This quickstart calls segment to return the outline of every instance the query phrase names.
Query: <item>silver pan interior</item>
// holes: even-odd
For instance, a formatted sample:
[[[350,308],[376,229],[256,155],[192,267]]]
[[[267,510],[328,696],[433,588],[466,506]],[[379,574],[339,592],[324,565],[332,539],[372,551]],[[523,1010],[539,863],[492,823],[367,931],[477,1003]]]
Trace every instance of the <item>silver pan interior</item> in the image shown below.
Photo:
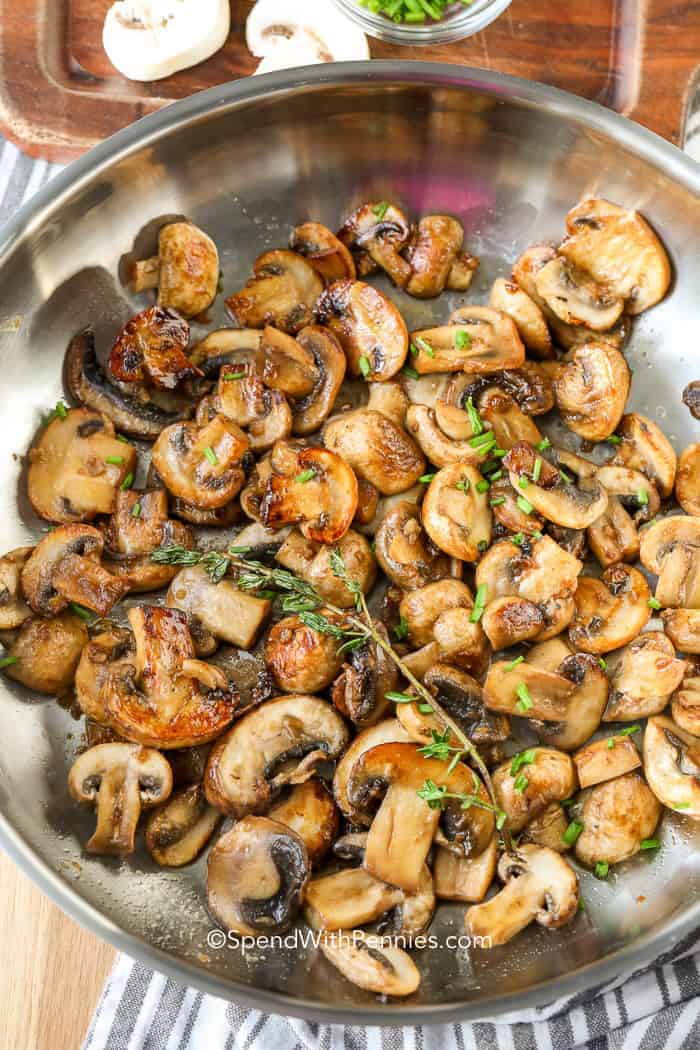
[[[38,530],[21,492],[22,458],[43,414],[61,394],[60,363],[71,334],[91,322],[106,340],[133,308],[118,281],[119,260],[154,217],[185,213],[219,242],[227,291],[244,281],[256,254],[285,243],[291,225],[311,216],[333,227],[353,202],[389,198],[403,201],[413,214],[445,209],[464,222],[468,246],[483,262],[469,301],[480,301],[495,274],[507,275],[510,263],[528,242],[561,236],[565,211],[584,194],[598,193],[646,212],[662,235],[675,265],[673,293],[637,324],[628,358],[634,370],[632,405],[660,423],[679,449],[699,431],[679,397],[685,383],[698,377],[700,258],[700,170],[674,148],[603,109],[544,87],[481,72],[424,64],[376,63],[282,73],[225,86],[177,104],[127,130],[72,166],[6,229],[0,251],[0,424],[4,454],[0,462],[0,515],[3,551],[28,541]],[[298,947],[271,951],[211,950],[205,940],[211,924],[204,907],[204,862],[178,873],[157,870],[143,849],[125,862],[82,855],[92,816],[67,797],[66,774],[80,728],[56,703],[31,698],[4,680],[0,684],[0,833],[3,844],[40,886],[77,919],[128,953],[205,990],[272,1010],[340,1021],[408,1023],[486,1016],[589,988],[666,951],[700,922],[700,835],[678,816],[666,815],[661,853],[629,861],[606,883],[582,877],[587,909],[571,927],[555,933],[533,928],[503,949],[471,952],[445,947],[421,953],[422,986],[411,1002],[382,1004],[348,984],[312,951]],[[455,304],[447,296],[437,303],[411,303],[406,312],[414,323],[446,315]],[[432,931],[441,939],[461,931],[460,909],[444,907]]]

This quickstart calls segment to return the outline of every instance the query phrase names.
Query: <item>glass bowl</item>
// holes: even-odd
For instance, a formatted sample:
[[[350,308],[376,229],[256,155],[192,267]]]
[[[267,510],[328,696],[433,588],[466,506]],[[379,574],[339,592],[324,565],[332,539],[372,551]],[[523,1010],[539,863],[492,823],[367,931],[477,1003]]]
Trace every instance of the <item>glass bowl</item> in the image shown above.
[[[383,41],[404,45],[428,45],[453,42],[470,36],[482,30],[496,19],[510,4],[512,0],[476,0],[467,7],[460,3],[455,3],[453,10],[449,11],[441,21],[418,24],[396,23],[382,14],[376,14],[359,4],[357,0],[331,0],[339,10],[363,28],[366,34]]]

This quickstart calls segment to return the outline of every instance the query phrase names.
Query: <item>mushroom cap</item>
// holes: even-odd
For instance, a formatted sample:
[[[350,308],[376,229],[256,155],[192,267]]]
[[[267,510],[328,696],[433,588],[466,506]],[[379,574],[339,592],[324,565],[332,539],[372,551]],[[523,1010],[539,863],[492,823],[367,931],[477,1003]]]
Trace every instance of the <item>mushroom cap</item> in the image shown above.
[[[564,838],[565,833],[569,825],[569,818],[563,806],[558,802],[551,802],[545,810],[531,821],[523,831],[522,841],[548,847],[558,853],[565,853],[569,847]]]
[[[356,280],[356,268],[352,254],[343,242],[330,230],[320,223],[310,221],[297,226],[292,232],[290,239],[290,248],[307,259],[327,283],[345,279]]]
[[[311,865],[314,865],[321,861],[339,835],[340,817],[331,793],[322,781],[314,777],[305,782],[291,786],[284,797],[280,798],[267,813],[268,817],[288,827],[298,835],[305,844]]]
[[[269,324],[289,334],[294,334],[313,322],[313,310],[323,289],[323,282],[313,266],[304,258],[295,252],[286,250],[272,250],[258,257],[253,268],[254,274],[241,291],[227,298],[226,306],[231,317],[239,327],[262,328]]]
[[[500,807],[506,812],[511,830],[516,834],[534,818],[543,812],[550,803],[570,798],[577,790],[576,770],[570,756],[552,748],[537,747],[532,749],[533,761],[513,774],[512,769],[513,763],[510,758],[496,769],[492,775],[493,788]],[[522,785],[522,777],[528,781]]]
[[[191,530],[181,523],[168,518],[167,492],[162,488],[144,492],[130,489],[117,494],[113,515],[103,527],[105,542],[104,566],[111,575],[124,579],[128,584],[130,593],[150,592],[167,586],[178,573],[177,566],[155,563],[150,556],[159,546],[173,544],[189,549],[195,544]]]
[[[321,543],[333,544],[341,539],[351,526],[358,503],[358,489],[356,476],[344,458],[329,449],[314,447],[297,450],[281,442],[273,448],[271,462],[281,470],[271,470],[264,484],[260,509],[261,519],[266,526],[277,528],[287,524],[298,524],[301,532],[307,539]]]
[[[462,581],[448,577],[409,591],[403,597],[399,608],[400,616],[407,622],[410,639],[415,646],[425,645],[433,641],[435,625],[441,616],[449,610],[461,608],[471,611],[473,607],[473,595],[468,585]]]
[[[325,634],[304,623],[298,615],[284,617],[270,629],[265,644],[265,662],[279,689],[291,693],[313,693],[320,692],[329,686],[340,670],[343,663],[343,655],[338,653],[339,640],[330,634]],[[332,622],[338,619],[326,610],[319,610],[320,615]]]
[[[348,743],[349,734],[344,721],[331,705],[317,697],[301,695],[289,695],[269,700],[242,717],[213,747],[207,763],[204,785],[206,795],[212,805],[237,818],[266,810],[278,791],[287,784],[301,783],[310,778],[320,762],[336,759]]]
[[[622,353],[604,343],[590,342],[571,350],[563,360],[563,365],[553,381],[558,407],[565,423],[576,434],[589,441],[601,441],[613,434],[623,416],[630,387],[630,372]]]
[[[648,721],[644,731],[643,748],[644,771],[648,785],[662,805],[694,820],[700,820],[700,739],[688,733],[667,716],[652,716]]]
[[[314,385],[308,394],[295,400],[293,407],[293,422],[292,427],[294,435],[306,435],[315,432],[328,417],[331,412],[345,376],[347,364],[343,349],[332,331],[317,325],[310,325],[301,330],[297,336],[297,343],[313,357],[316,374]]]
[[[86,717],[104,726],[110,726],[110,719],[101,696],[102,688],[108,677],[114,670],[127,667],[133,660],[134,641],[131,632],[125,629],[110,625],[83,646],[75,676],[75,695],[80,708]]]
[[[601,198],[590,198],[576,205],[567,215],[568,235],[559,247],[560,254],[592,274],[595,279],[607,285],[614,294],[625,300],[625,309],[629,314],[636,315],[658,303],[666,295],[671,279],[671,266],[666,252],[659,239],[639,212],[621,207]]]
[[[595,478],[581,475],[572,482],[568,482],[527,442],[520,442],[511,448],[503,462],[508,471],[512,487],[520,493],[520,479],[524,477],[529,481],[523,495],[525,500],[548,521],[565,528],[582,529],[596,521],[605,510],[608,502],[608,493]],[[539,482],[532,480],[538,458],[542,464]]]
[[[28,546],[16,549],[5,554],[0,560],[0,630],[11,630],[18,627],[31,616],[31,610],[23,599],[20,583],[22,570],[34,548]]]
[[[305,894],[305,916],[312,929],[333,930],[349,930],[373,922],[401,903],[404,894],[400,889],[381,881],[362,868],[347,868],[309,881]]]
[[[65,418],[57,417],[48,424],[29,453],[29,468],[27,478],[28,497],[34,509],[43,519],[58,523],[89,521],[98,515],[111,513],[119,488],[129,473],[133,473],[136,463],[136,450],[131,445],[117,441],[112,423],[99,413],[80,408],[69,410]],[[108,459],[118,459],[119,463],[109,463]]]
[[[598,284],[586,270],[576,266],[566,257],[557,255],[538,270],[534,278],[536,292],[553,314],[566,324],[586,327],[594,331],[607,331],[617,322],[624,309],[623,299],[615,294],[604,284]]]
[[[488,494],[478,491],[477,486],[482,479],[480,473],[469,465],[456,463],[438,471],[430,483],[422,505],[422,520],[424,528],[436,546],[450,556],[469,562],[477,562],[483,546],[490,544],[492,523]]]
[[[700,654],[700,609],[668,609],[661,612],[661,617],[665,631],[677,649],[685,653]]]
[[[347,217],[338,234],[341,241],[350,248],[364,252],[378,266],[386,272],[397,286],[404,287],[411,276],[411,265],[401,254],[408,243],[412,232],[411,224],[401,209],[389,202],[370,202],[359,207]]]
[[[217,294],[220,275],[219,257],[215,243],[205,232],[190,222],[175,222],[163,226],[159,234],[159,278],[158,301],[161,306],[177,311],[184,317],[191,318],[203,313],[211,306]]]
[[[442,372],[492,373],[505,369],[517,369],[524,363],[525,350],[514,321],[507,314],[489,307],[470,306],[460,308],[451,315],[449,325],[411,332],[411,342],[418,351],[412,362],[414,368],[421,375]]]
[[[583,829],[575,844],[575,853],[578,861],[592,867],[600,860],[614,865],[628,859],[638,852],[643,841],[652,837],[661,816],[662,808],[653,793],[637,773],[629,772],[624,775],[597,785],[588,794],[583,805],[581,817]]]
[[[209,908],[214,918],[230,931],[252,937],[286,930],[296,918],[310,873],[310,865],[306,848],[301,838],[287,826],[265,817],[247,816],[219,838],[208,857],[207,886]]]
[[[170,492],[178,498],[205,510],[222,508],[238,494],[246,478],[240,463],[251,443],[240,427],[218,413],[202,427],[195,422],[177,423],[163,430],[153,446],[152,457],[153,466]]]
[[[30,690],[44,694],[61,697],[70,693],[82,651],[88,640],[87,629],[82,619],[66,611],[49,619],[31,617],[23,622],[7,653],[16,661],[4,668],[4,673]]]
[[[447,436],[439,426],[436,410],[426,405],[410,405],[406,417],[406,426],[409,433],[413,435],[421,450],[433,465],[440,468],[455,463],[469,463],[475,467],[486,461],[487,454],[472,446],[469,439],[455,440]]]
[[[403,492],[415,485],[426,469],[426,461],[415,441],[406,431],[380,412],[366,407],[332,417],[324,426],[323,437],[326,447],[341,456],[357,475],[370,483],[383,495],[391,495]]]
[[[389,718],[362,730],[357,734],[343,753],[337,764],[333,784],[334,797],[341,811],[349,822],[368,827],[371,823],[371,816],[362,809],[352,805],[348,797],[348,781],[354,766],[363,753],[381,744],[392,742],[410,742],[411,738],[396,718]]]
[[[365,378],[371,381],[383,381],[391,378],[402,369],[408,350],[408,333],[405,322],[395,305],[377,289],[361,281],[344,280],[332,283],[318,299],[315,314],[318,322],[330,329],[337,338],[345,354],[349,373],[353,378],[362,375],[360,362],[363,358],[370,366]]]
[[[535,445],[540,443],[542,436],[538,428],[530,416],[523,412],[513,397],[496,386],[485,389],[478,397],[477,406],[482,420],[490,425],[499,447],[507,450],[520,441],[527,441]]]
[[[490,307],[508,314],[516,324],[520,336],[527,349],[537,358],[548,359],[554,356],[552,340],[543,312],[534,300],[514,282],[499,277],[494,283],[491,290],[489,302]]]
[[[350,935],[346,932],[329,932],[323,935],[319,943],[320,949],[326,958],[352,983],[365,990],[376,994],[405,997],[414,994],[420,983],[420,974],[410,956],[402,948],[386,944],[386,938],[353,930]]]
[[[676,453],[668,440],[659,427],[651,420],[637,413],[628,413],[623,416],[618,429],[618,436],[622,438],[611,463],[624,466],[639,471],[656,484],[661,499],[669,498],[673,490],[677,464]]]
[[[679,459],[675,487],[675,496],[682,509],[689,515],[700,517],[700,442],[686,446]]]
[[[103,616],[128,592],[129,583],[111,575],[100,564],[104,543],[102,533],[93,526],[77,524],[57,526],[39,542],[23,567],[21,575],[21,589],[28,604],[37,613],[48,616],[58,613],[71,602],[83,605]]]
[[[433,545],[422,527],[420,510],[416,504],[408,501],[401,501],[384,516],[375,534],[375,554],[380,567],[392,582],[407,591],[418,589],[435,580],[450,576],[451,559]]]
[[[411,272],[405,290],[411,296],[422,299],[435,298],[448,286],[452,285],[451,278],[462,249],[464,238],[464,230],[462,224],[451,216],[437,214],[421,217],[406,253]],[[465,268],[468,275],[467,288],[471,282],[471,276],[476,266]]]
[[[611,659],[611,692],[603,721],[635,721],[642,718],[661,713],[666,706],[669,698],[682,682],[687,666],[686,661],[677,659],[674,645],[663,632],[649,631],[641,634]]]
[[[176,311],[157,306],[153,306],[132,317],[121,330],[112,348],[107,366],[109,376],[120,383],[131,383],[154,387],[161,390],[172,391],[183,381],[200,377],[202,373],[190,360],[186,352],[190,335],[190,327]]]
[[[200,784],[193,784],[179,791],[157,809],[149,818],[146,829],[145,841],[150,854],[159,866],[175,868],[183,867],[196,859],[208,843],[221,818],[221,813],[207,803]]]
[[[640,558],[645,568],[659,577],[656,589],[656,598],[664,607],[687,608],[700,608],[700,517],[675,516],[660,520],[646,528],[642,534],[640,548]]]
[[[598,655],[620,648],[633,640],[644,628],[650,617],[650,591],[646,580],[639,570],[623,564],[616,564],[605,570],[601,579],[581,575],[575,596],[576,612],[569,630],[569,636],[574,648]]]
[[[520,547],[509,540],[498,541],[484,555],[476,568],[476,586],[486,586],[487,600],[514,595],[535,603],[544,602],[553,597],[569,597],[575,593],[579,575],[583,566],[580,560],[567,552],[547,535],[535,540],[524,540]]]
[[[292,431],[292,411],[286,398],[281,391],[268,388],[259,377],[253,364],[237,366],[237,371],[233,372],[230,366],[222,366],[216,394],[211,403],[212,416],[218,413],[238,426],[246,429],[248,440],[253,451],[263,451],[272,447],[276,441],[289,437]],[[200,412],[206,402],[201,402],[196,421],[202,425],[208,421],[205,414]]]
[[[573,756],[581,789],[617,778],[642,766],[640,755],[630,735],[624,736],[618,735],[611,737],[598,739],[580,750]],[[601,854],[600,859],[606,859],[605,854]]]
[[[333,575],[330,562],[334,550],[339,551],[347,570],[348,577],[356,583],[365,594],[370,592],[376,580],[376,563],[369,541],[361,534],[351,529],[340,540],[335,547],[325,544],[319,544],[307,539],[296,529],[292,529],[275,555],[275,561],[312,585],[320,596],[337,607],[352,608],[356,600],[343,582]]]
[[[486,709],[482,689],[478,681],[467,673],[446,663],[436,663],[424,674],[423,683],[430,694],[437,698],[441,706],[463,730],[472,742],[483,750],[506,740],[510,731],[510,724],[507,718],[495,715]],[[444,727],[438,715],[421,711],[417,697],[415,703],[397,705],[397,717],[414,742],[428,744],[433,743],[433,732],[443,733]]]

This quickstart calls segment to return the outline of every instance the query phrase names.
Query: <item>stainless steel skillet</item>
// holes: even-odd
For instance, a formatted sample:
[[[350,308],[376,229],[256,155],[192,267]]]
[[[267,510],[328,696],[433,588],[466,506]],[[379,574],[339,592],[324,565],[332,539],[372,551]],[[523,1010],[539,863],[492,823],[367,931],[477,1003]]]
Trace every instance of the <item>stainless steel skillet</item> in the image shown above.
[[[185,213],[214,235],[221,251],[227,290],[245,279],[257,253],[285,242],[291,225],[309,216],[333,226],[350,204],[370,197],[399,199],[415,214],[445,209],[464,221],[469,249],[483,259],[478,283],[468,296],[476,302],[528,242],[561,236],[565,211],[584,194],[597,193],[643,210],[662,235],[676,267],[672,295],[637,324],[628,358],[634,370],[632,405],[661,423],[678,448],[698,435],[698,426],[680,402],[682,387],[700,375],[697,347],[700,343],[700,168],[662,140],[606,110],[553,89],[495,74],[422,63],[376,62],[289,72],[227,85],[180,102],[125,130],[68,168],[4,229],[0,245],[0,427],[4,452],[0,466],[0,516],[3,551],[26,542],[39,531],[22,495],[22,457],[46,409],[61,395],[60,365],[70,335],[90,322],[106,340],[133,308],[118,281],[119,260],[154,217]],[[666,815],[660,855],[628,861],[607,884],[583,877],[587,909],[571,928],[551,933],[535,929],[501,950],[472,952],[447,946],[446,937],[461,933],[461,909],[444,907],[433,929],[442,946],[422,953],[423,984],[415,1001],[383,1004],[349,985],[311,950],[295,947],[245,953],[207,947],[208,918],[203,903],[204,863],[178,873],[156,870],[144,850],[125,862],[84,857],[90,817],[69,800],[65,780],[80,727],[57,703],[32,699],[2,679],[0,691],[0,842],[41,888],[76,919],[119,948],[182,981],[214,994],[277,1012],[351,1023],[426,1023],[494,1015],[589,989],[668,950],[700,923],[700,835],[679,815]],[[454,301],[417,304],[392,293],[413,323],[447,315]]]

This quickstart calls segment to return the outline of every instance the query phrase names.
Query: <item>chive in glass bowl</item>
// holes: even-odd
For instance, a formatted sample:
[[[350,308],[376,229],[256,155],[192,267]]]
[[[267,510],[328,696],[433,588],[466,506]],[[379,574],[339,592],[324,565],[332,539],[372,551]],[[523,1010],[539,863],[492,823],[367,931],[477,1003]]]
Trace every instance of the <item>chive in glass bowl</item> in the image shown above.
[[[485,28],[507,9],[512,0],[475,0],[468,4],[460,0],[445,4],[435,4],[433,0],[340,0],[331,0],[337,8],[363,28],[366,34],[380,40],[400,45],[429,45],[454,42],[471,36]],[[405,20],[408,15],[424,16],[424,21]],[[436,20],[429,14],[431,10],[442,16]],[[397,14],[392,19],[391,10],[396,10]]]

